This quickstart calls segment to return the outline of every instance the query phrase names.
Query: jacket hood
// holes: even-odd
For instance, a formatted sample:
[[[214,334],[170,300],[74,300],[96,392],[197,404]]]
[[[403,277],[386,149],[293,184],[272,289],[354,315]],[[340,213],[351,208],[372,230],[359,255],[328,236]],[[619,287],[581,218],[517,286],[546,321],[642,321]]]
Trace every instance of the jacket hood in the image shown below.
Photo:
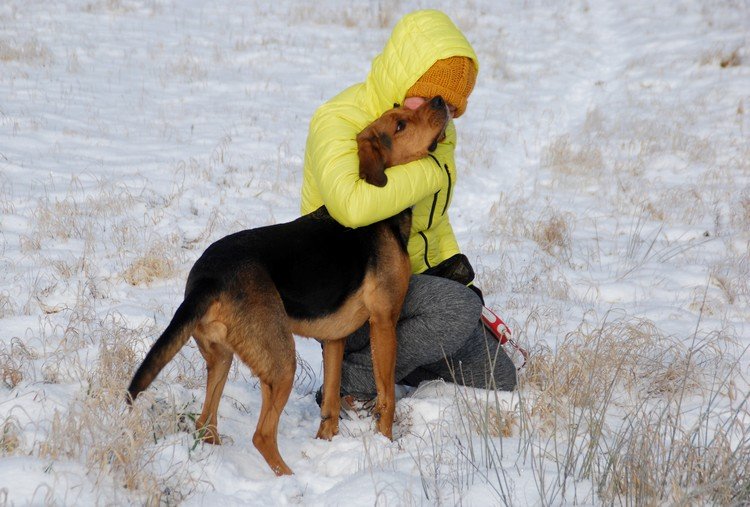
[[[470,43],[446,14],[436,10],[420,10],[404,16],[395,26],[382,52],[374,59],[364,87],[364,105],[373,116],[377,117],[397,103],[402,103],[408,90],[436,61],[455,56],[464,56],[472,59],[478,70],[478,59]]]

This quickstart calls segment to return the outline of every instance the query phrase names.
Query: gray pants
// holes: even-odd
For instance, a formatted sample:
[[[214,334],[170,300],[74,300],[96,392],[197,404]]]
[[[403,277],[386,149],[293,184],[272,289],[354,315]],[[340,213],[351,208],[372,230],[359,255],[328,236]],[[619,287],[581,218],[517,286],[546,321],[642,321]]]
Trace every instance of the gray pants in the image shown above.
[[[425,275],[413,275],[411,280],[397,327],[396,383],[415,386],[424,380],[442,379],[474,387],[513,390],[516,385],[516,368],[496,339],[484,329],[480,319],[482,304],[478,296],[469,288],[451,280]],[[341,393],[353,394],[363,397],[375,397],[376,391],[372,370],[370,346],[369,323],[365,325],[347,338],[342,369]]]

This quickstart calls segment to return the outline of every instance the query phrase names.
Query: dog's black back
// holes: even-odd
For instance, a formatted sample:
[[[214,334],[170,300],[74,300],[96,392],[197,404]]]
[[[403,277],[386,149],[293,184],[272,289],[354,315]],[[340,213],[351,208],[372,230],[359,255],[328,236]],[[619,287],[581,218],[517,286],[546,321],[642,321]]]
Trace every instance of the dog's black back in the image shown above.
[[[346,228],[332,218],[324,206],[312,213],[301,217],[291,222],[242,231],[225,237],[210,245],[191,270],[187,283],[186,295],[200,284],[217,283],[224,289],[230,291],[242,284],[233,283],[237,272],[250,265],[259,266],[266,270],[280,295],[287,314],[294,319],[316,319],[335,312],[353,292],[360,287],[368,268],[378,263],[378,234],[393,234],[405,253],[411,214],[410,209],[383,221],[356,229]]]

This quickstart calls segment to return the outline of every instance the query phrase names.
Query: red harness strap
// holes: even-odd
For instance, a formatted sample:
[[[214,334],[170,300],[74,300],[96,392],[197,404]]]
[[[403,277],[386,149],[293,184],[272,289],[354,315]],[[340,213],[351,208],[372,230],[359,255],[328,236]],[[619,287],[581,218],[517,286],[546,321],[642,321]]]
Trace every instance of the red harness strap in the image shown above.
[[[527,351],[518,345],[512,338],[510,329],[500,317],[491,310],[483,305],[481,318],[486,327],[490,330],[491,334],[499,341],[501,345],[509,344],[521,354],[523,358],[523,363],[516,368],[520,370],[526,365],[529,355]]]

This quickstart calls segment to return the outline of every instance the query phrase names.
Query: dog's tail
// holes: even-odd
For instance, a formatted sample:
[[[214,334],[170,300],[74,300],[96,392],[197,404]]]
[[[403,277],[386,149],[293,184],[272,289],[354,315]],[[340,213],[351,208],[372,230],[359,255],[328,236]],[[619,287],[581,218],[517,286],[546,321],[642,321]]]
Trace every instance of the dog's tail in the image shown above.
[[[177,353],[185,344],[192,334],[198,321],[207,311],[213,300],[220,292],[219,283],[203,279],[187,295],[176,311],[169,325],[153,345],[135,374],[128,389],[127,403],[131,404],[139,394],[149,386],[163,368]]]

